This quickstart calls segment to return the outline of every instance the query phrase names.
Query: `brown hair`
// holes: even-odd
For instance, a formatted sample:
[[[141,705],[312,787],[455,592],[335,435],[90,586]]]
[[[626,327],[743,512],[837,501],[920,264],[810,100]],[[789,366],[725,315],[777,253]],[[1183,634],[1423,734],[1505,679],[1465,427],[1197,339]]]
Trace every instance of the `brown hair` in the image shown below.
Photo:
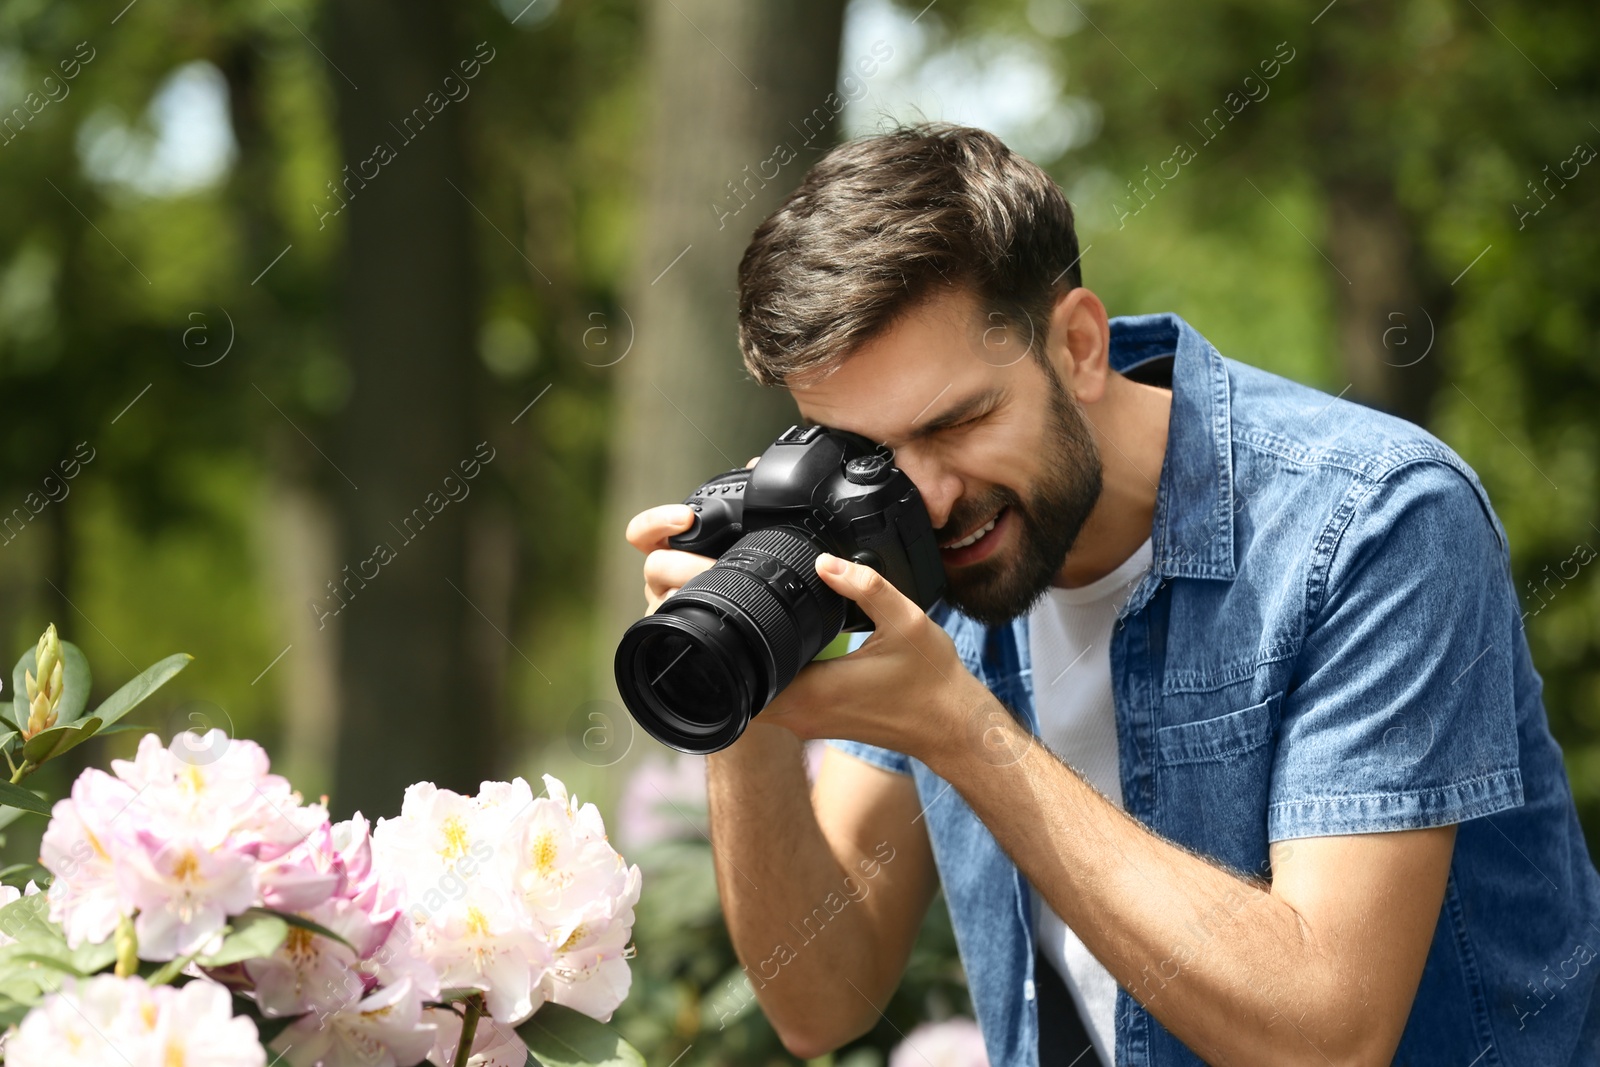
[[[937,123],[908,126],[841,144],[816,163],[782,205],[757,228],[739,266],[739,342],[746,367],[760,384],[775,385],[822,374],[940,286],[970,288],[987,310],[1026,330],[1037,358],[1044,359],[1042,341],[1056,294],[1082,285],[1072,209],[1049,175],[984,130]]]

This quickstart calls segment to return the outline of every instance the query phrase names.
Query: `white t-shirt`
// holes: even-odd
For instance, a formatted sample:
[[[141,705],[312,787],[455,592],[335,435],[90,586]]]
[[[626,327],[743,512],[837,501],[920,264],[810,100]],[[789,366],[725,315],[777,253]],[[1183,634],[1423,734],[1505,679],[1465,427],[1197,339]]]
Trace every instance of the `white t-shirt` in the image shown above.
[[[1052,587],[1029,615],[1029,639],[1035,706],[1044,743],[1115,804],[1122,807],[1116,723],[1110,674],[1109,641],[1118,612],[1152,562],[1152,543],[1148,538],[1130,557],[1110,573],[1088,585],[1069,589]],[[1114,1018],[1117,984],[1109,973],[1035,891],[1033,901],[1037,945],[1062,976],[1103,1065],[1114,1062]]]

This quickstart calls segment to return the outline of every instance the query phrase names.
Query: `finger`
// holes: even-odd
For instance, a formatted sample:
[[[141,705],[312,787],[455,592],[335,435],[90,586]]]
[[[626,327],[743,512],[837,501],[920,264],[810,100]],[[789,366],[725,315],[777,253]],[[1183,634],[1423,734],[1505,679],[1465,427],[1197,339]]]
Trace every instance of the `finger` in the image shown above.
[[[817,573],[831,589],[858,604],[879,629],[901,630],[925,614],[878,572],[869,567],[823,552],[816,558]]]
[[[685,504],[670,504],[650,508],[636,515],[629,521],[625,535],[630,544],[644,552],[648,552],[665,547],[667,538],[690,528],[693,524],[695,516],[693,511]]]
[[[759,454],[758,456],[751,458],[748,462],[746,466],[747,469],[752,469],[756,466],[760,459]]]
[[[716,562],[709,557],[671,549],[654,550],[647,556],[643,571],[649,587],[658,593],[670,587],[680,587],[692,578],[710,568]]]

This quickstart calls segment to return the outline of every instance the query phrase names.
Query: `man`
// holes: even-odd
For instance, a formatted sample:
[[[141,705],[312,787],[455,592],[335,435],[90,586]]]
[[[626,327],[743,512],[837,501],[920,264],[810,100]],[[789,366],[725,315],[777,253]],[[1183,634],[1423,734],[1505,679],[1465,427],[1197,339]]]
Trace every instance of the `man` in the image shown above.
[[[790,389],[804,419],[884,441],[921,493],[941,543],[950,591],[928,615],[867,568],[823,555],[817,572],[870,615],[877,629],[849,656],[809,666],[707,770],[718,874],[729,929],[767,1015],[796,1056],[819,1056],[868,1030],[897,983],[937,882],[942,882],[990,1059],[998,1067],[1038,1064],[1539,1064],[1600,1064],[1600,894],[1522,631],[1503,529],[1473,471],[1422,429],[1225,358],[1173,314],[1108,320],[1100,300],[1081,284],[1071,210],[1049,177],[981,130],[923,125],[849,143],[831,152],[754,235],[740,268],[740,341],[752,376]],[[643,551],[649,609],[712,561],[665,548],[691,515],[675,504],[637,515],[627,535]],[[854,889],[821,934],[798,944],[790,923]],[[835,738],[809,793],[800,742]]]

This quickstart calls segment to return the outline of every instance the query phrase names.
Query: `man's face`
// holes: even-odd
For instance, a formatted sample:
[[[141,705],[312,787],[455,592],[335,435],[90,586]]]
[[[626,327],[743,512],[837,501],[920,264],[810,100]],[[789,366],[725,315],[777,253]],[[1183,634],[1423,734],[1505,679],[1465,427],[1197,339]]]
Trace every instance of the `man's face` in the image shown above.
[[[1029,338],[985,315],[972,295],[939,295],[919,305],[855,352],[830,376],[814,384],[790,386],[804,419],[857,433],[893,448],[897,464],[919,488],[935,529],[949,584],[946,601],[979,621],[993,626],[1024,613],[1048,588],[1098,499],[1101,488],[1101,462],[1092,432],[1075,398],[1028,352]],[[1032,339],[1036,350],[1045,344],[1041,337]]]

